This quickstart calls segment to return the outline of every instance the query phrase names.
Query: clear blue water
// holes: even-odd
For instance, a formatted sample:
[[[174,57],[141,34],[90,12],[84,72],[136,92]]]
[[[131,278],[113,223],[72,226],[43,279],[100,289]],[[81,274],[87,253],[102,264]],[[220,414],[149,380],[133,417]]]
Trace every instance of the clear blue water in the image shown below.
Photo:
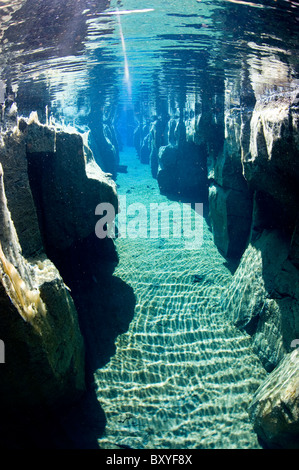
[[[298,86],[298,4],[294,1],[182,0],[64,1],[0,1],[1,34],[0,39],[0,80],[10,81],[19,94],[19,110],[25,114],[37,108],[41,120],[45,121],[45,110],[60,123],[71,124],[81,131],[97,132],[100,114],[119,111],[132,121],[117,122],[125,147],[120,154],[120,163],[128,166],[128,172],[117,174],[118,194],[126,196],[128,204],[141,203],[147,208],[153,203],[170,203],[169,199],[161,194],[148,165],[141,164],[133,147],[125,146],[132,138],[132,130],[140,116],[163,111],[178,113],[182,107],[189,116],[202,95],[206,96],[210,106],[215,110],[218,104],[211,97],[221,96],[228,106],[240,108],[239,86],[245,81],[257,96],[286,91]],[[247,449],[260,447],[247,414],[247,408],[253,394],[267,374],[251,349],[250,337],[230,324],[221,308],[221,299],[232,279],[232,273],[215,246],[211,232],[205,219],[201,217],[203,241],[197,250],[186,249],[186,238],[117,238],[115,244],[120,259],[113,276],[132,288],[136,302],[131,321],[116,338],[114,351],[110,358],[94,370],[97,399],[105,414],[106,422],[104,433],[96,436],[100,448],[116,448],[123,445],[138,449],[151,448],[238,448]],[[98,341],[105,343],[105,329],[98,332]],[[125,299],[122,312],[126,311]]]
[[[99,439],[100,447],[111,448],[117,445],[124,445],[137,449],[167,448],[171,449],[260,448],[248,417],[247,408],[250,398],[265,376],[265,371],[251,349],[249,336],[241,332],[227,322],[220,305],[222,296],[230,282],[232,275],[215,246],[208,225],[203,218],[203,239],[201,247],[195,250],[186,249],[184,238],[152,239],[119,238],[116,242],[120,260],[114,274],[133,288],[136,299],[134,315],[127,331],[116,339],[116,353],[106,365],[95,372],[98,398],[104,410],[107,421],[104,436]],[[134,150],[126,149],[121,155],[122,162],[128,165],[128,174],[122,174],[117,177],[119,195],[126,195],[128,206],[139,201],[148,208],[152,202],[170,204],[166,196],[160,195],[159,188],[148,167],[141,164]],[[200,282],[193,282],[196,275],[200,275]]]

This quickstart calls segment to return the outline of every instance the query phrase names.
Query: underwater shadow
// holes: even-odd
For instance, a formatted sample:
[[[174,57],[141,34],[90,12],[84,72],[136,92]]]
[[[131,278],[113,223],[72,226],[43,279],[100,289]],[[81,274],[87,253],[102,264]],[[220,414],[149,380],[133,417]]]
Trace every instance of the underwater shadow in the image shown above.
[[[97,401],[93,390],[89,386],[87,390],[78,402],[73,403],[69,406],[60,407],[54,410],[40,410],[39,414],[36,410],[28,411],[25,407],[23,413],[8,415],[1,414],[0,439],[0,449],[8,450],[75,449],[99,449],[97,439],[103,434],[106,424],[106,420],[104,412]]]
[[[160,194],[166,197],[169,201],[173,202],[177,202],[185,204],[191,204],[191,206],[195,211],[195,204],[202,204],[202,216],[205,219],[210,229],[211,226],[209,218],[209,204],[208,195],[204,192],[200,192],[196,193],[192,192],[188,195],[183,195],[176,193],[172,193],[160,190]]]
[[[225,259],[224,263],[223,264],[230,272],[232,275],[232,277],[235,273],[240,263],[240,261],[241,257],[231,258],[225,258],[223,254],[220,251],[220,253]]]
[[[299,337],[299,328],[296,322],[296,317],[298,310],[299,291],[298,287],[299,283],[299,277],[298,264],[296,258],[292,258],[291,252],[292,236],[292,232],[283,227],[282,229],[273,228],[269,230],[264,230],[256,239],[255,246],[259,251],[261,257],[262,271],[262,279],[265,291],[261,310],[255,319],[253,335],[259,330],[264,329],[264,324],[268,323],[267,334],[275,338],[281,336],[280,354],[274,354],[271,356],[263,352],[260,354],[263,365],[268,372],[272,372],[284,355],[293,351],[292,341]]]
[[[59,270],[66,284],[70,290],[78,313],[78,318],[85,345],[86,373],[86,379],[87,391],[79,403],[75,404],[64,416],[59,418],[60,425],[72,445],[76,448],[98,448],[97,440],[102,436],[106,423],[104,412],[97,398],[93,372],[107,364],[116,351],[115,340],[121,334],[126,332],[133,317],[135,308],[136,300],[133,289],[121,279],[113,275],[114,270],[119,261],[113,241],[109,239],[100,240],[93,234],[87,238],[76,243],[63,252],[49,253],[50,258]]]

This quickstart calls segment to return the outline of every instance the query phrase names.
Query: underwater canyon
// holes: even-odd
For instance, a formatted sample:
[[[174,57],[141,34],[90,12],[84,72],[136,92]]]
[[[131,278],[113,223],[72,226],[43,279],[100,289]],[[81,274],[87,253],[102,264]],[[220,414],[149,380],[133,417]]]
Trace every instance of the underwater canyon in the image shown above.
[[[1,417],[0,440],[2,448],[147,449],[299,449],[299,232],[298,203],[299,161],[298,2],[288,0],[243,2],[235,0],[166,2],[89,0],[67,1],[16,0],[1,3],[0,68],[1,135],[0,148],[0,405]]]

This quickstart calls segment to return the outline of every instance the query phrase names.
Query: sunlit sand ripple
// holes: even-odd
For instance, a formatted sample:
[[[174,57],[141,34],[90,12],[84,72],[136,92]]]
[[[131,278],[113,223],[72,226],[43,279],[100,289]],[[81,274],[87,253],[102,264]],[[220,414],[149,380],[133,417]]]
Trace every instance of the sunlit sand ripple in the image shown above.
[[[265,372],[250,347],[250,338],[228,323],[220,307],[220,298],[229,284],[232,276],[214,245],[207,223],[203,220],[203,244],[199,250],[185,250],[183,239],[133,239],[125,238],[116,240],[120,261],[114,274],[133,287],[136,298],[135,313],[127,331],[116,339],[116,353],[106,366],[96,371],[97,395],[107,417],[105,435],[98,441],[101,447],[112,448],[118,445],[125,445],[135,449],[150,448],[154,449],[221,448],[258,448],[259,444],[248,417],[247,407],[253,394],[265,376]],[[129,163],[129,173],[118,175],[119,194],[127,194],[127,203],[140,202],[147,204],[151,202],[167,202],[167,198],[161,195],[148,167],[140,164],[132,152],[123,156],[123,163]],[[199,276],[194,283],[194,275]]]

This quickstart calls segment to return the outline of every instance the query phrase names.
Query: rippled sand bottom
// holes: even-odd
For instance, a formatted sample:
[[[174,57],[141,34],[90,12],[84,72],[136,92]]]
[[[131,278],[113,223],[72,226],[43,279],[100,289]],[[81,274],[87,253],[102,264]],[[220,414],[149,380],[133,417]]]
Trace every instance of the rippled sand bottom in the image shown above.
[[[231,280],[232,275],[215,246],[206,222],[203,218],[203,243],[199,249],[187,250],[184,238],[120,238],[116,240],[120,261],[114,273],[133,288],[136,298],[135,313],[127,331],[116,339],[116,353],[106,365],[95,373],[98,399],[105,413],[107,421],[104,435],[99,441],[100,447],[111,448],[126,446],[137,449],[260,448],[248,417],[247,408],[253,394],[265,376],[265,372],[250,346],[250,337],[228,323],[220,307],[220,300]],[[140,164],[132,149],[122,155],[121,164],[128,164],[128,173],[119,175],[117,179],[119,194],[127,196],[127,204],[141,202],[147,206],[151,203],[172,202],[160,194],[156,181],[151,178],[149,166]]]

